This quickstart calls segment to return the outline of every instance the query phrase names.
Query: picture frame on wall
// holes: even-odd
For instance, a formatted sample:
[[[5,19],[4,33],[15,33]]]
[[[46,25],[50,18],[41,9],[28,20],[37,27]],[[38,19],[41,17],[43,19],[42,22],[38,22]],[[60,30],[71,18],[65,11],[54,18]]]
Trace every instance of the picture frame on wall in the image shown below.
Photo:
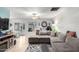
[[[25,24],[23,24],[23,30],[25,30]]]
[[[21,31],[25,30],[25,24],[21,23],[15,23],[14,29],[17,31]]]
[[[19,31],[19,24],[21,23],[15,23],[14,25],[14,29],[17,31]]]
[[[28,32],[32,32],[35,28],[37,24],[35,23],[37,22],[29,22],[28,25]]]

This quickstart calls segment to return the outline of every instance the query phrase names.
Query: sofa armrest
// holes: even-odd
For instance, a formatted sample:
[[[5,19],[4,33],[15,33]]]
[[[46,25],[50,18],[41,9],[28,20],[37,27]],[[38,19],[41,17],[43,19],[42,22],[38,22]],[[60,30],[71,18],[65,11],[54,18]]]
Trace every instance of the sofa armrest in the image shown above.
[[[65,42],[57,37],[52,37],[51,39],[51,43],[62,43]]]

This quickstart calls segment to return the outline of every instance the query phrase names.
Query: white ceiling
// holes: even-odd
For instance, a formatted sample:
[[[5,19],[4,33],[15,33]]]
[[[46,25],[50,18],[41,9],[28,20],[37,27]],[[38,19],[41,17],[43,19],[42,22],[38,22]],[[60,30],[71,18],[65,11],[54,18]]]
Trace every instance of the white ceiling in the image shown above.
[[[10,16],[14,18],[28,18],[32,17],[32,13],[36,13],[38,15],[42,18],[53,18],[53,13],[55,12],[50,11],[52,7],[14,7],[10,8],[10,10],[11,14],[10,12],[11,15]],[[12,12],[11,13],[11,11],[12,11]]]

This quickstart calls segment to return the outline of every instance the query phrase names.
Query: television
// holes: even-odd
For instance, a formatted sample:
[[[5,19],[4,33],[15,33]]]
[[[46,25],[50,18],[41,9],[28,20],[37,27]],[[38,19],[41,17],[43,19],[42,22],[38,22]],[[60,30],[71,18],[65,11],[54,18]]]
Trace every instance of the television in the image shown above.
[[[8,30],[9,28],[9,18],[1,18],[0,16],[0,30],[4,31],[2,30]]]

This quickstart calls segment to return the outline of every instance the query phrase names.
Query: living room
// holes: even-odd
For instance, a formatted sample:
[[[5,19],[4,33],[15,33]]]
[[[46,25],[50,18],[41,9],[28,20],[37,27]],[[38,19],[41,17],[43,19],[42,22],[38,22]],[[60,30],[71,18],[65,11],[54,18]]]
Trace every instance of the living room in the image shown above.
[[[78,52],[79,50],[79,46],[78,44],[79,40],[78,36],[79,38],[78,22],[79,22],[78,18],[79,20],[79,10],[78,12],[79,8],[77,7],[8,7],[4,8],[0,7],[0,11],[1,15],[0,15],[2,19],[4,18],[8,18],[9,20],[10,21],[5,21],[3,22],[4,24],[7,23],[6,26],[7,24],[7,29],[4,29],[4,27],[0,27],[1,30],[0,30],[2,34],[0,36],[1,36],[0,38],[1,42],[0,43],[1,49],[0,49],[1,51],[10,52]],[[5,35],[13,35],[9,37],[8,36],[7,40],[2,40],[4,39],[3,36],[4,38],[4,33],[8,33]],[[4,45],[6,46],[3,45],[5,41],[9,42]],[[0,26],[2,26],[1,23]],[[6,27],[5,24],[4,26]],[[1,20],[0,22],[2,22]],[[7,44],[7,46],[5,45]]]

